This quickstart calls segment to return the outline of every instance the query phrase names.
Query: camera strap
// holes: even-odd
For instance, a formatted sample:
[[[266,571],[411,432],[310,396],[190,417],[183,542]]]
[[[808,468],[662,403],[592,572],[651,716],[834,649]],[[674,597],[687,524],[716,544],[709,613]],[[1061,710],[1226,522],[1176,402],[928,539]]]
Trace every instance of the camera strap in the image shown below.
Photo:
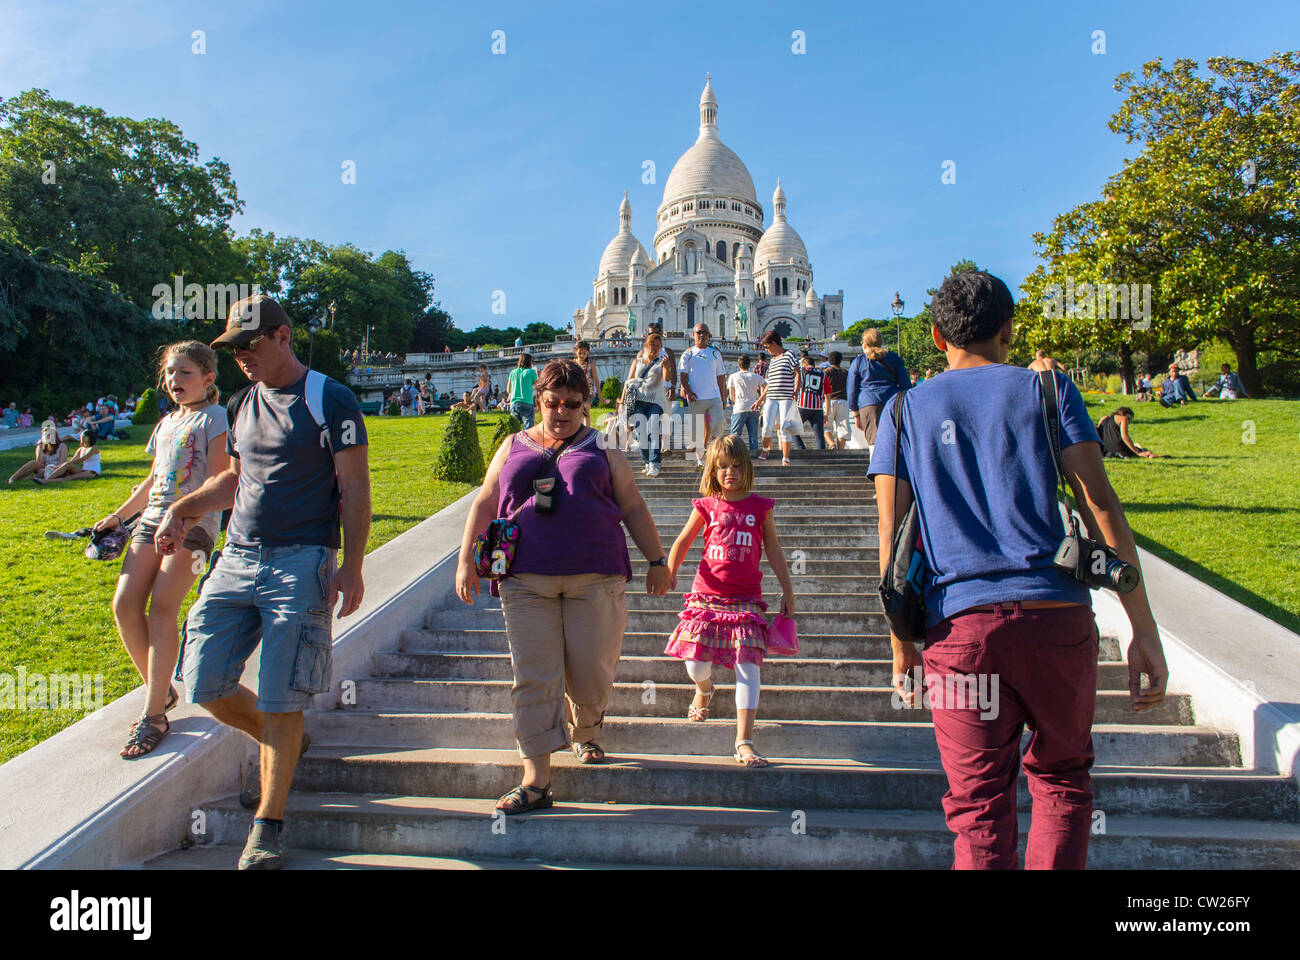
[[[1060,437],[1061,429],[1059,383],[1053,370],[1038,371],[1042,398],[1041,409],[1052,455],[1053,463],[1062,495],[1057,501],[1067,535],[1077,534],[1077,524],[1068,506],[1067,493],[1062,467]]]

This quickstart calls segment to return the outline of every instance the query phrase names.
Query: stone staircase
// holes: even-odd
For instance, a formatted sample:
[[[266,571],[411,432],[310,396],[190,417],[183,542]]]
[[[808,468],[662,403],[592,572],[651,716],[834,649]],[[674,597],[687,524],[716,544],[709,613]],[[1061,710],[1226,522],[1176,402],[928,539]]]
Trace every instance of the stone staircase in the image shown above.
[[[661,655],[700,556],[699,540],[678,576],[678,592],[659,599],[644,594],[643,565],[629,539],[638,579],[629,585],[627,630],[618,677],[600,740],[611,760],[603,765],[580,766],[567,751],[553,757],[554,809],[508,818],[493,816],[493,801],[519,781],[510,714],[511,671],[499,602],[483,595],[472,609],[450,596],[437,598],[423,628],[403,631],[391,651],[374,654],[370,677],[356,677],[356,706],[307,716],[314,744],[298,768],[286,818],[291,868],[800,867],[945,868],[953,846],[939,806],[946,787],[927,711],[891,707],[889,639],[876,594],[875,506],[862,452],[795,451],[792,467],[757,462],[757,492],[777,499],[777,526],[796,584],[801,654],[767,661],[754,740],[773,767],[747,770],[729,757],[735,737],[733,687],[721,682],[709,722],[685,720],[693,689],[680,662]],[[1159,710],[1134,714],[1117,640],[1103,637],[1094,732],[1096,811],[1089,865],[1102,868],[1293,867],[1300,863],[1300,808],[1293,779],[1244,771],[1237,736],[1197,725],[1189,697],[1171,694]],[[231,797],[206,807],[207,832],[200,845],[151,860],[155,868],[229,868],[235,864],[252,816]],[[698,476],[680,459],[670,458],[659,478],[638,480],[668,548],[688,515]],[[1030,797],[1021,777],[1022,855]],[[774,604],[780,589],[768,571],[763,593]]]

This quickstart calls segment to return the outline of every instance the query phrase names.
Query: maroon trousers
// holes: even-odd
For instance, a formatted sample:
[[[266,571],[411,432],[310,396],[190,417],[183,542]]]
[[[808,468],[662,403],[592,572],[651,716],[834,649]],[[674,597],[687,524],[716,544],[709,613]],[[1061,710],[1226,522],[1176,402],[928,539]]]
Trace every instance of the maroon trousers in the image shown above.
[[[1032,732],[1022,759],[1033,801],[1025,865],[1027,869],[1085,868],[1093,802],[1089,773],[1094,758],[1091,731],[1096,699],[1098,634],[1091,608],[1080,606],[1023,610],[1018,602],[998,605],[995,611],[962,612],[929,629],[923,654],[926,689],[936,689],[932,712],[940,756],[950,786],[942,801],[947,823],[955,835],[953,869],[1016,869],[1018,833],[1016,794],[1022,731],[1027,724]],[[972,674],[995,695],[992,708],[982,710],[968,698],[945,697],[937,691],[970,686]]]

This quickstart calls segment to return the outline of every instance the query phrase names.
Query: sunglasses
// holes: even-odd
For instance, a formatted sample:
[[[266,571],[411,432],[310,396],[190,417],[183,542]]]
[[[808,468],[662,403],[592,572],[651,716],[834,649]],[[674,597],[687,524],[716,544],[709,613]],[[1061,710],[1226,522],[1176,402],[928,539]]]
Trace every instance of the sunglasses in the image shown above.
[[[547,399],[541,401],[542,405],[547,409],[553,411],[558,409],[562,406],[571,411],[576,411],[584,406],[584,401],[578,400],[568,400],[564,401]]]
[[[262,334],[255,337],[246,344],[236,344],[232,346],[235,353],[244,352],[250,352],[254,350],[257,344],[266,338],[269,334]]]

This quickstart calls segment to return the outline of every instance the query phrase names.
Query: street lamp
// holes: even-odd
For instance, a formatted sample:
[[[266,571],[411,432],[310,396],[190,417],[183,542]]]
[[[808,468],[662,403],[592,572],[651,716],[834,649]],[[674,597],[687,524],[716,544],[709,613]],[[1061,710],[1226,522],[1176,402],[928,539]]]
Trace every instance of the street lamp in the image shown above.
[[[902,354],[901,345],[901,319],[904,309],[904,302],[900,297],[899,293],[896,291],[894,299],[890,305],[890,308],[896,323],[897,331],[897,335],[898,353],[901,359]]]
[[[323,318],[314,318],[308,323],[309,341],[309,360],[308,367],[311,368],[314,355],[314,336],[326,325]]]

